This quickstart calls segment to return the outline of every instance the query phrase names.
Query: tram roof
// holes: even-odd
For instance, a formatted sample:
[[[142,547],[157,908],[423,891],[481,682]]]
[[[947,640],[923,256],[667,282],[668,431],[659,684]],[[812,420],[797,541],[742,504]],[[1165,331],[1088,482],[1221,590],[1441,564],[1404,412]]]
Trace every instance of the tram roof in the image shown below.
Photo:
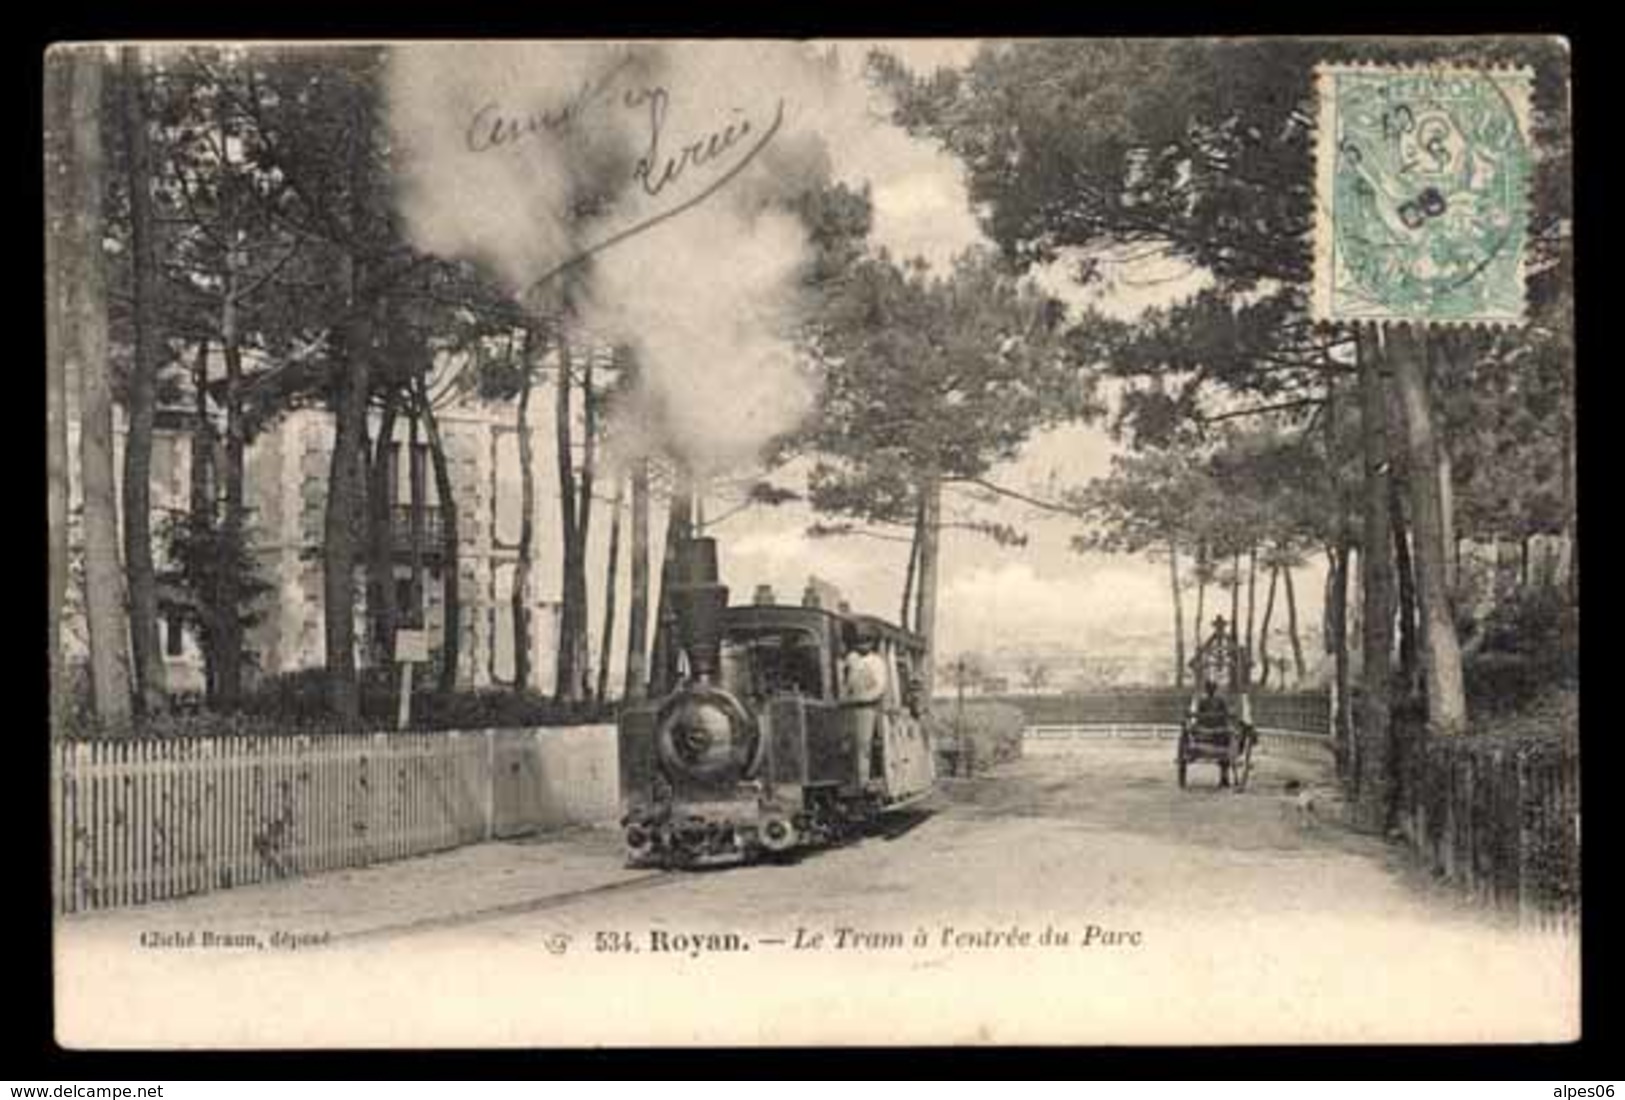
[[[839,630],[847,626],[861,626],[896,643],[915,649],[923,649],[925,644],[921,636],[873,615],[840,612],[821,607],[778,604],[743,604],[730,606],[725,613],[729,622],[766,625],[808,624],[815,621],[826,627]]]

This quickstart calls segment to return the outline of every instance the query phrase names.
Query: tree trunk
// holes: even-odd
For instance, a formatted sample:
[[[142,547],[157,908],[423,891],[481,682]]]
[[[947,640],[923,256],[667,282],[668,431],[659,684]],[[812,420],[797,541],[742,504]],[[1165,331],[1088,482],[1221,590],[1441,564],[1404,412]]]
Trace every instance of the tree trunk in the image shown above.
[[[1174,617],[1174,680],[1176,688],[1182,688],[1185,683],[1185,657],[1183,605],[1179,571],[1177,540],[1170,539],[1168,547],[1170,584]]]
[[[1449,449],[1442,438],[1437,447],[1437,488],[1444,544],[1448,551],[1444,561],[1444,581],[1451,605],[1455,605],[1460,579],[1459,535],[1456,526],[1453,463]],[[1424,382],[1433,393],[1437,387],[1434,379],[1442,379],[1444,385],[1450,385],[1450,379],[1471,373],[1471,361],[1475,353],[1473,345],[1474,337],[1465,331],[1453,333],[1442,330],[1428,338],[1430,353],[1444,363],[1444,373],[1433,370]]]
[[[626,669],[623,693],[624,700],[633,701],[645,699],[648,689],[648,622],[650,587],[649,558],[649,459],[643,455],[635,461],[631,474],[632,541],[630,566],[631,582]]]
[[[1324,614],[1325,647],[1333,659],[1333,676],[1331,684],[1331,717],[1340,773],[1347,774],[1352,759],[1350,745],[1350,691],[1351,679],[1348,620],[1349,588],[1349,550],[1346,544],[1328,546],[1329,563]]]
[[[571,407],[570,403],[572,359],[568,334],[562,332],[557,342],[559,359],[555,396],[555,441],[560,490],[562,559],[560,627],[554,689],[555,698],[562,702],[574,702],[580,699],[580,669],[577,664],[580,648],[582,609],[577,605],[575,579],[579,567],[576,561],[577,490],[572,449]]]
[[[1393,540],[1395,574],[1397,582],[1398,600],[1397,615],[1399,639],[1400,683],[1403,695],[1408,699],[1420,689],[1421,679],[1418,638],[1418,606],[1414,568],[1401,493],[1400,478],[1389,475],[1390,524]]]
[[[429,399],[426,382],[420,377],[418,381],[419,397],[440,510],[442,533],[442,549],[441,558],[443,627],[438,689],[446,694],[457,689],[461,650],[460,554],[459,512],[444,440],[440,433],[432,404]]]
[[[394,662],[395,634],[398,622],[395,594],[394,561],[394,508],[398,481],[397,458],[394,435],[401,395],[398,389],[392,388],[385,394],[377,439],[374,446],[368,497],[371,520],[371,555],[369,563],[369,606],[374,645],[375,663],[381,669],[390,670]]]
[[[1560,468],[1563,515],[1562,531],[1567,549],[1567,568],[1566,575],[1567,597],[1571,605],[1578,606],[1579,596],[1579,555],[1577,522],[1575,434],[1573,395],[1571,391],[1568,406],[1560,415],[1562,450]]]
[[[210,340],[204,338],[198,342],[192,374],[193,404],[193,424],[188,443],[189,469],[188,514],[192,521],[206,531],[213,530],[216,512],[214,456],[215,438],[209,414],[208,393]]]
[[[198,343],[193,372],[194,421],[189,439],[189,487],[188,524],[195,535],[214,537],[217,533],[214,457],[215,438],[209,416],[208,393],[210,340],[204,339]],[[208,619],[201,631],[206,703],[211,707],[218,706],[218,614],[208,599],[216,593],[206,593],[199,613]]]
[[[1240,551],[1233,553],[1230,589],[1230,609],[1229,636],[1231,652],[1233,656],[1230,669],[1229,687],[1231,691],[1239,690],[1247,681],[1239,630],[1240,616],[1241,562]]]
[[[1367,329],[1358,335],[1358,360],[1362,413],[1361,432],[1364,468],[1363,550],[1361,555],[1363,606],[1362,623],[1363,686],[1356,771],[1356,818],[1369,831],[1385,832],[1392,819],[1391,734],[1390,692],[1394,613],[1393,537],[1390,529],[1389,472],[1390,455],[1387,426],[1388,405],[1376,339]]]
[[[579,476],[579,497],[576,510],[575,545],[570,576],[576,609],[574,643],[576,647],[575,661],[579,682],[577,698],[586,698],[591,693],[590,664],[591,659],[589,633],[590,603],[587,575],[587,560],[596,470],[598,400],[594,388],[594,356],[590,351],[583,366],[582,396],[583,420],[582,457]]]
[[[82,481],[85,590],[92,697],[96,719],[105,728],[117,729],[128,723],[132,707],[129,659],[129,625],[118,529],[118,495],[114,473],[112,401],[110,371],[105,260],[101,244],[104,233],[104,161],[101,118],[103,61],[98,48],[77,48],[72,58],[72,182],[73,262],[68,269],[68,343],[80,377],[80,476]]]
[[[1295,683],[1301,685],[1306,677],[1306,667],[1299,629],[1292,567],[1283,565],[1281,571],[1288,618],[1288,633],[1293,655],[1295,679]]]
[[[371,272],[363,250],[372,228],[373,144],[370,137],[372,119],[366,89],[355,87],[346,106],[347,153],[344,177],[348,240],[342,246],[336,272],[344,310],[337,335],[338,354],[333,357],[332,395],[335,425],[324,521],[323,572],[323,613],[328,702],[330,710],[343,721],[353,722],[360,718],[355,646],[355,583],[359,544],[355,516],[363,514],[365,490],[365,448],[376,301],[368,301],[364,295]]]
[[[941,523],[941,481],[934,471],[925,476],[920,489],[925,505],[925,514],[921,541],[915,630],[924,640],[925,649],[922,664],[923,698],[928,701],[933,698],[934,690],[936,643],[936,612]]]
[[[1270,675],[1270,668],[1268,650],[1268,637],[1271,624],[1277,585],[1283,568],[1277,563],[1271,566],[1265,604],[1258,635],[1258,663],[1261,669],[1259,683],[1260,688],[1267,687]]]
[[[618,478],[612,508],[604,598],[605,602],[595,700],[601,704],[607,700],[614,631],[621,527],[621,514],[624,501],[624,482]]]
[[[1355,751],[1350,718],[1351,667],[1349,614],[1350,556],[1353,538],[1350,522],[1351,503],[1348,480],[1345,476],[1340,435],[1340,393],[1335,375],[1326,377],[1326,400],[1323,419],[1324,443],[1331,480],[1330,488],[1335,510],[1334,523],[1335,537],[1327,549],[1329,563],[1323,620],[1324,648],[1333,659],[1331,715],[1336,751],[1335,756],[1339,775],[1351,781],[1356,778],[1353,768]],[[1303,673],[1301,650],[1294,631],[1295,652],[1301,681]],[[1289,600],[1292,594],[1290,572],[1287,579]]]
[[[135,46],[121,49],[120,97],[126,150],[125,167],[130,214],[134,347],[126,394],[128,419],[122,491],[124,556],[129,588],[129,609],[136,704],[143,714],[158,714],[166,705],[165,671],[159,636],[156,576],[152,543],[151,465],[157,380],[163,348],[157,297],[157,257],[151,193],[151,160],[139,57]]]
[[[1467,713],[1460,649],[1446,580],[1448,553],[1438,473],[1438,450],[1427,380],[1427,336],[1407,333],[1393,341],[1393,377],[1399,394],[1406,445],[1413,475],[1410,481],[1415,549],[1425,651],[1424,667],[1430,733],[1444,737],[1465,732]]]
[[[425,630],[426,595],[424,554],[427,530],[426,475],[423,448],[420,442],[421,408],[415,407],[409,411],[408,430],[409,542],[410,595],[411,603],[405,610],[404,618],[413,630]]]
[[[1453,467],[1448,448],[1441,442],[1436,451],[1438,458],[1438,485],[1443,543],[1447,550],[1444,561],[1445,572],[1444,576],[1445,590],[1452,605],[1455,604],[1459,582],[1459,538],[1455,523],[1454,502]]]
[[[1193,656],[1200,653],[1203,640],[1205,605],[1205,593],[1207,585],[1207,547],[1199,541],[1196,552],[1196,568],[1197,586],[1195,612],[1193,627],[1192,652]],[[1202,676],[1199,672],[1193,679],[1193,687],[1200,689]]]
[[[536,368],[537,358],[533,330],[526,327],[520,363],[520,387],[515,421],[520,473],[520,528],[511,599],[515,687],[522,691],[532,688],[532,663],[533,640],[532,609],[535,605],[532,582],[535,498],[534,448],[528,413],[532,388],[532,373]]]
[[[899,616],[899,626],[905,630],[911,629],[912,609],[915,598],[915,586],[920,556],[925,513],[925,504],[923,497],[917,504],[914,524],[911,533],[909,556],[906,569]]]
[[[1244,687],[1253,681],[1256,664],[1254,657],[1259,648],[1255,631],[1257,548],[1256,543],[1248,548],[1247,562],[1247,591],[1245,643],[1240,652],[1244,655],[1244,669],[1247,677],[1243,680]]]
[[[367,315],[356,297],[363,278],[361,261],[351,255],[339,261],[346,285],[348,317],[343,324],[342,354],[335,357],[333,382],[335,432],[324,521],[324,634],[329,707],[338,718],[353,722],[360,717],[354,637],[355,569],[357,554],[354,519],[362,503],[361,481],[370,361]]]
[[[44,137],[46,222],[47,389],[48,629],[48,658],[52,737],[62,737],[70,703],[62,628],[70,579],[69,500],[70,455],[68,424],[69,359],[74,356],[76,336],[70,302],[76,273],[83,260],[69,220],[74,217],[75,160],[70,144],[73,135],[74,69],[79,63],[66,50],[46,59],[44,97],[46,120]]]
[[[222,544],[233,554],[244,544],[246,520],[245,489],[246,429],[243,402],[242,352],[236,302],[237,274],[234,262],[228,272],[222,312],[222,348],[225,371],[225,448],[223,482]],[[217,705],[227,710],[237,707],[241,697],[243,662],[243,636],[238,579],[235,570],[225,569],[219,576],[216,606],[211,611],[216,633]]]

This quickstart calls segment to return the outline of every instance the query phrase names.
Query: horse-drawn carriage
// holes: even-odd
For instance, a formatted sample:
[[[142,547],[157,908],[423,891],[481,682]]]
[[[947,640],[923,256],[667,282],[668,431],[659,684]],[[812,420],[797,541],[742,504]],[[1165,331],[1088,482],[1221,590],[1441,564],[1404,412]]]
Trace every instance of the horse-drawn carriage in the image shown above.
[[[1246,690],[1247,676],[1243,658],[1222,617],[1215,620],[1213,632],[1191,661],[1197,690],[1181,726],[1176,757],[1178,785],[1186,788],[1190,763],[1214,763],[1218,766],[1220,786],[1244,789],[1250,776],[1252,749],[1258,737],[1251,721],[1250,700]],[[1227,685],[1227,693],[1221,693],[1220,684]]]

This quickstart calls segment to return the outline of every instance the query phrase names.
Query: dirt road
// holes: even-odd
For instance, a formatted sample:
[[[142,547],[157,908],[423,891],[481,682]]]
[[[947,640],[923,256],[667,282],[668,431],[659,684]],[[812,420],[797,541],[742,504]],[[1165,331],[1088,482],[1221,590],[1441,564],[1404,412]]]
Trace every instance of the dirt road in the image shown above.
[[[1175,788],[1168,745],[1110,743],[1076,756],[1025,760],[986,778],[948,781],[932,812],[895,822],[886,833],[791,863],[662,876],[620,869],[616,835],[600,830],[498,845],[337,876],[62,922],[59,932],[63,1036],[138,1043],[176,1036],[249,1046],[351,1043],[552,1044],[1003,1042],[1132,1043],[1558,1040],[1577,1028],[1577,945],[1571,940],[1517,935],[1408,873],[1397,851],[1336,825],[1323,770],[1286,760],[1266,761],[1246,793],[1219,790],[1205,771],[1186,792]],[[244,934],[255,942],[244,949],[140,948],[140,934],[153,929]],[[1320,793],[1311,814],[1283,787],[1290,779]],[[271,942],[277,930],[320,942]]]

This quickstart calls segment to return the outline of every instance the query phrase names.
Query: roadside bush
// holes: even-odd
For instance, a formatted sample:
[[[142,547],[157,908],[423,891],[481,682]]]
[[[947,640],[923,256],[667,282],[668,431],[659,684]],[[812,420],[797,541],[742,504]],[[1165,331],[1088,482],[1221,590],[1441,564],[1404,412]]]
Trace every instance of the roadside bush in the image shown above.
[[[398,708],[398,685],[383,670],[364,670],[360,679],[360,718],[356,721],[339,721],[328,711],[325,669],[307,669],[266,679],[245,694],[236,713],[211,712],[169,713],[133,722],[121,729],[109,729],[95,722],[88,702],[88,688],[75,682],[64,732],[71,739],[105,739],[137,736],[161,738],[215,736],[326,735],[365,732],[393,732]],[[493,688],[444,693],[430,689],[413,692],[411,732],[500,728],[529,728],[614,722],[618,704],[562,703],[537,693]]]
[[[1473,738],[1554,739],[1576,745],[1579,735],[1579,690],[1571,686],[1557,686],[1543,688],[1525,705],[1515,711],[1490,715],[1474,722]]]
[[[442,692],[427,686],[413,691],[411,728],[418,730],[500,728],[567,725],[614,719],[616,706],[591,703],[561,703],[539,693],[499,687]],[[326,720],[325,670],[311,669],[276,677],[257,688],[245,702],[246,712],[320,723]],[[360,681],[362,725],[372,728],[393,728],[399,703],[397,683],[392,672],[380,669],[363,670]]]
[[[1578,613],[1563,590],[1551,587],[1536,587],[1519,591],[1501,600],[1485,618],[1482,628],[1484,636],[1481,651],[1537,657],[1542,655],[1556,666],[1568,664],[1578,655]]]
[[[426,693],[414,699],[414,727],[431,729],[527,728],[532,727],[589,724],[615,721],[618,709],[615,703],[562,703],[538,693],[497,688],[449,693]]]
[[[934,712],[938,744],[967,755],[970,770],[981,770],[1021,757],[1022,731],[1027,723],[1022,710],[1005,702],[966,701],[962,715],[955,704],[940,706]]]
[[[327,703],[327,677],[324,669],[310,668],[265,678],[243,694],[239,710],[246,715],[280,720],[293,725],[326,725],[332,722]],[[361,727],[390,720],[393,715],[393,683],[382,670],[365,669],[359,676]]]
[[[1559,689],[1577,689],[1579,660],[1578,613],[1561,590],[1536,587],[1506,600],[1486,617],[1475,650],[1463,665],[1470,712],[1490,718],[1515,713],[1533,707],[1546,692]]]

